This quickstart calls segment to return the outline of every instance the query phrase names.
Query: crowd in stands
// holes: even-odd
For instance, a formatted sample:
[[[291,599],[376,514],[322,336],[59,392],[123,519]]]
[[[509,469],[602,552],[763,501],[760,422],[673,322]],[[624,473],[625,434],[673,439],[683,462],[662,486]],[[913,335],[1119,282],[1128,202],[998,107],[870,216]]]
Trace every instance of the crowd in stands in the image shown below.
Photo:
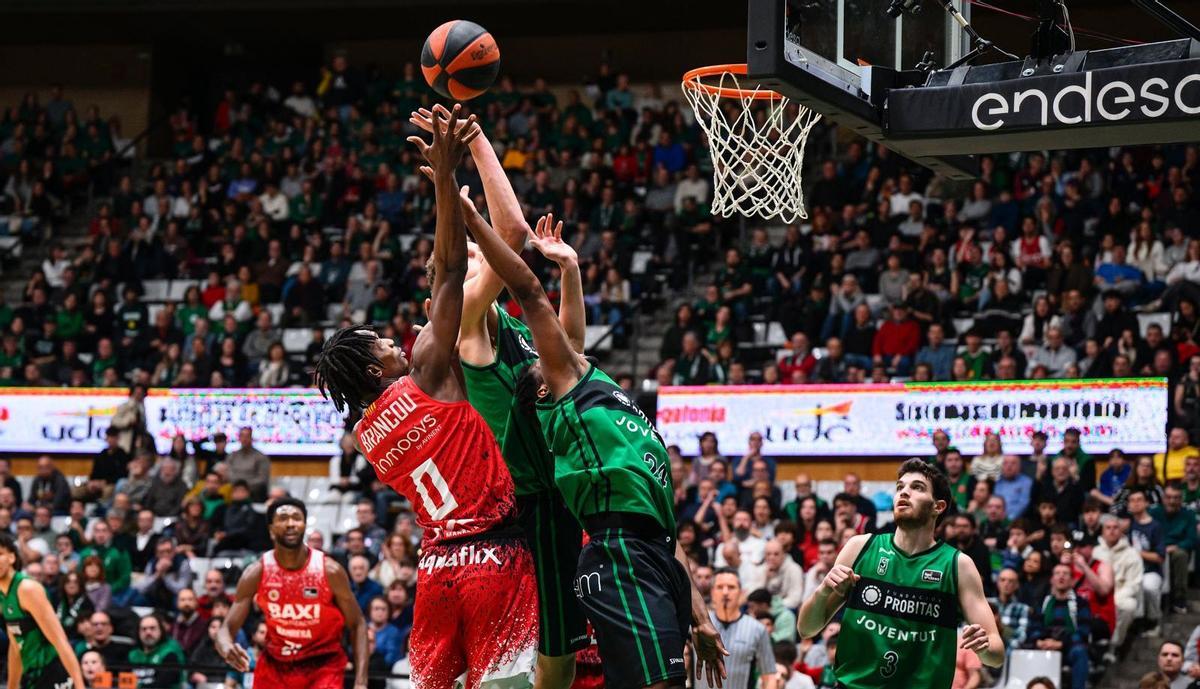
[[[1128,458],[1119,450],[1093,456],[1081,443],[1078,431],[1069,429],[1060,452],[1046,454],[1045,435],[1035,435],[1033,454],[1019,456],[1005,452],[1000,436],[989,435],[979,456],[964,457],[944,431],[935,434],[929,458],[948,476],[953,498],[937,534],[970,558],[978,569],[1008,652],[1031,649],[1060,651],[1064,673],[1049,686],[1082,689],[1122,655],[1136,636],[1160,637],[1163,616],[1186,613],[1189,587],[1196,586],[1197,516],[1200,511],[1200,449],[1190,444],[1182,428],[1173,428],[1167,452]],[[691,560],[694,579],[707,599],[716,573],[731,567],[739,577],[746,613],[761,618],[771,631],[774,657],[792,660],[777,667],[788,687],[834,687],[830,662],[836,651],[838,617],[814,640],[797,639],[796,617],[800,604],[817,590],[845,542],[854,535],[890,529],[890,492],[866,495],[859,475],[849,473],[831,500],[820,497],[808,473],[796,474],[786,501],[775,477],[777,461],[762,454],[762,436],[751,435],[746,456],[722,457],[713,434],[701,438],[701,454],[689,463],[671,447],[679,541]],[[1181,658],[1170,674],[1171,687],[1186,687],[1200,676],[1200,630],[1188,640],[1173,640]],[[961,652],[955,687],[990,686],[1000,675],[988,676],[972,652]]]
[[[70,481],[47,455],[38,459],[34,479],[26,485],[12,475],[9,461],[0,457],[0,528],[14,533],[26,574],[43,584],[90,682],[100,673],[131,671],[139,676],[138,686],[169,689],[190,685],[224,684],[231,688],[250,686],[248,678],[228,668],[214,650],[215,633],[233,600],[229,594],[244,565],[270,546],[264,512],[272,501],[287,494],[283,488],[270,484],[270,460],[253,446],[252,430],[242,428],[235,451],[221,434],[214,438],[213,449],[196,452],[180,441],[165,457],[144,449],[131,456],[115,427],[107,432],[107,447],[94,458],[90,474]],[[352,591],[369,623],[372,672],[385,676],[398,666],[405,674],[420,533],[410,513],[376,515],[372,485],[349,484],[333,498],[352,506],[356,522],[335,536],[332,524],[315,524],[306,537],[309,546],[326,551],[348,571]],[[257,659],[265,638],[255,613],[239,640]]]
[[[989,437],[980,456],[964,457],[945,434],[935,434],[932,458],[952,480],[955,503],[942,531],[981,571],[1010,649],[1059,649],[1070,686],[1079,689],[1139,631],[1154,636],[1163,618],[1187,606],[1200,500],[1200,226],[1198,148],[1188,145],[983,157],[981,180],[962,188],[888,152],[820,125],[809,151],[818,158],[807,195],[809,221],[784,228],[739,225],[709,216],[711,160],[690,115],[656,89],[637,90],[605,67],[586,87],[560,98],[540,80],[522,91],[507,77],[473,103],[530,219],[552,209],[581,257],[590,322],[609,324],[622,345],[631,303],[664,283],[684,295],[694,273],[698,297],[679,304],[651,379],[658,384],[774,384],[1162,376],[1170,385],[1170,441],[1161,457],[1089,456],[1078,433],[1066,433],[1060,453],[1046,455],[1047,438],[1034,436],[1032,456],[1006,455],[1000,437]],[[263,503],[282,494],[249,429],[202,450],[181,439],[162,457],[143,433],[146,386],[274,386],[304,383],[327,326],[365,320],[410,348],[423,317],[434,196],[406,142],[409,111],[434,101],[413,65],[394,80],[338,56],[316,82],[229,89],[214,113],[181,109],[171,118],[171,156],[137,176],[112,162],[128,148],[117,123],[91,108],[82,122],[61,90],[40,104],[35,94],[0,116],[0,228],[34,242],[91,192],[86,242],[77,248],[55,243],[16,305],[0,303],[0,384],[131,387],[89,475],[72,483],[44,456],[27,492],[0,458],[0,528],[16,532],[29,572],[45,584],[89,674],[120,665],[187,662],[207,669],[187,677],[143,668],[147,687],[245,680],[223,668],[211,645],[236,570],[194,567],[264,549]],[[723,458],[711,433],[692,459],[671,448],[679,533],[706,596],[716,567],[736,570],[748,613],[768,625],[787,689],[830,685],[838,623],[815,640],[795,639],[795,613],[851,535],[886,528],[886,515],[853,474],[827,503],[804,473],[782,491],[759,436],[743,458]],[[347,440],[330,487],[353,496],[358,526],[337,536],[320,527],[309,538],[344,564],[371,627],[374,666],[395,668],[406,656],[419,532]],[[1199,634],[1161,671],[1200,679]],[[195,280],[177,299],[144,299],[148,283]],[[780,322],[787,344],[781,352],[755,340],[753,325]],[[283,328],[312,328],[306,351],[284,351]],[[481,200],[481,184],[468,158],[459,176]],[[538,264],[552,300],[560,287],[553,266]],[[262,629],[249,623],[243,645],[262,646]]]
[[[0,457],[0,528],[14,532],[28,574],[44,584],[78,653],[95,672],[136,666],[146,688],[242,680],[213,653],[214,622],[228,612],[230,588],[244,562],[268,546],[264,507],[287,492],[271,482],[269,460],[255,448],[251,429],[242,429],[236,445],[217,435],[212,449],[195,452],[181,441],[167,457],[144,451],[131,456],[114,427],[88,475],[69,480],[50,457],[40,457],[32,482],[22,483]],[[980,455],[965,458],[945,433],[936,433],[928,459],[946,472],[954,497],[938,533],[976,563],[1008,649],[1058,649],[1069,672],[1055,686],[1081,689],[1139,635],[1158,637],[1164,616],[1185,612],[1198,541],[1196,513],[1200,508],[1200,451],[1175,427],[1167,452],[1128,458],[1119,450],[1093,456],[1070,430],[1060,452],[1047,454],[1044,437],[1035,435],[1033,455],[1007,454],[999,437],[989,436]],[[777,481],[778,461],[762,454],[762,436],[751,436],[747,455],[723,458],[714,435],[707,434],[691,463],[670,447],[679,541],[690,558],[694,580],[706,600],[722,567],[737,574],[740,606],[769,628],[773,654],[788,687],[831,687],[838,628],[837,619],[815,640],[796,638],[796,612],[833,564],[841,546],[852,535],[890,529],[888,495],[868,493],[858,475],[848,474],[831,500],[822,498],[807,473]],[[331,490],[343,492],[358,522],[339,536],[319,524],[307,536],[309,546],[326,550],[348,570],[353,592],[370,623],[374,670],[405,670],[420,533],[407,510],[378,512],[375,480],[350,450],[335,462]],[[1175,674],[1200,679],[1200,628],[1184,646]],[[263,642],[253,619],[242,640],[251,648]],[[985,670],[960,657],[968,677]],[[174,664],[195,668],[185,679]]]
[[[1200,210],[1196,200],[1200,150],[1194,144],[981,157],[982,178],[966,187],[955,185],[889,153],[854,140],[818,166],[807,197],[808,223],[780,229],[752,228],[746,241],[728,247],[716,272],[701,279],[699,298],[679,304],[662,345],[656,379],[661,384],[752,383],[779,384],[880,382],[889,380],[952,381],[1159,376],[1170,381],[1172,419],[1196,439],[1200,426]],[[754,318],[779,321],[787,341],[783,348],[765,349],[750,330]]]
[[[419,131],[408,122],[410,111],[433,103],[432,94],[410,63],[398,80],[359,71],[339,55],[314,87],[300,82],[279,88],[258,82],[227,92],[214,113],[180,109],[170,120],[172,140],[168,160],[152,164],[144,176],[106,165],[107,177],[75,169],[76,187],[66,184],[65,153],[82,137],[97,161],[107,160],[117,148],[112,125],[95,119],[76,126],[74,110],[58,91],[42,106],[33,93],[0,122],[0,187],[18,215],[40,183],[33,171],[43,170],[65,194],[87,182],[95,200],[87,224],[87,243],[75,250],[55,243],[47,260],[28,280],[21,304],[0,305],[0,383],[22,385],[275,386],[300,383],[322,336],[314,330],[314,346],[290,359],[281,345],[281,329],[333,326],[347,319],[375,324],[399,341],[411,346],[429,289],[424,266],[431,250],[433,187],[417,170],[416,154],[405,138]],[[647,265],[662,266],[694,251],[707,253],[713,226],[705,211],[708,189],[697,127],[658,93],[634,96],[626,76],[601,71],[584,95],[573,89],[563,102],[540,80],[522,92],[505,76],[492,90],[472,102],[530,218],[553,210],[579,254],[590,321],[615,326],[614,342],[623,347],[629,335],[622,322],[642,290]],[[195,282],[170,299],[156,292],[148,304],[146,285],[164,280]],[[481,181],[469,157],[458,174],[483,205]],[[551,297],[557,300],[558,270],[539,264]],[[634,275],[634,254],[641,249],[653,254],[640,262]]]

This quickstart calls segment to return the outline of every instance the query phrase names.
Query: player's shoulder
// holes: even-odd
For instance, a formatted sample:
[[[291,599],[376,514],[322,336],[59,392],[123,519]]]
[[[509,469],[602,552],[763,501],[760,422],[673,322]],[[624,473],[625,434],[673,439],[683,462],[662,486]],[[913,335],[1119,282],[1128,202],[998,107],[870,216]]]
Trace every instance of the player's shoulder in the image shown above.
[[[838,555],[838,561],[845,564],[851,564],[857,561],[860,555],[865,551],[868,544],[875,536],[874,534],[858,534],[849,538]]]
[[[322,551],[314,550],[312,556],[323,558],[322,568],[327,578],[328,579],[336,579],[348,577],[346,570],[335,558]]]
[[[256,586],[260,583],[266,569],[266,565],[262,556],[249,564],[243,571],[239,580],[239,584],[243,582],[252,583]]]
[[[39,594],[45,595],[45,588],[41,583],[29,576],[23,576],[17,583],[17,598],[24,601],[29,596],[35,596]]]

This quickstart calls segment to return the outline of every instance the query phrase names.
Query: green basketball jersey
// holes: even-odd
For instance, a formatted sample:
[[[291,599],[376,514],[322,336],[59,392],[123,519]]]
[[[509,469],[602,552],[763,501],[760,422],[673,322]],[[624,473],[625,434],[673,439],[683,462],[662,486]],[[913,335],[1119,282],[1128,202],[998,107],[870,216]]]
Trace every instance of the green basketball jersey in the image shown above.
[[[567,506],[581,521],[588,517],[613,511],[638,513],[652,517],[671,533],[675,530],[672,482],[668,457],[661,437],[644,414],[612,379],[593,365],[574,387],[558,401],[537,404],[537,411],[547,445],[557,458],[555,480]]]
[[[864,546],[852,568],[860,577],[846,602],[839,639],[835,670],[839,684],[847,689],[872,689],[920,687],[924,689],[948,689],[953,681],[957,648],[957,630],[962,617],[957,593],[957,550],[941,541],[920,554],[908,555],[895,546],[892,534],[875,534]]]
[[[494,362],[488,366],[478,367],[463,363],[462,367],[469,402],[482,416],[496,438],[513,479],[516,495],[524,495],[554,489],[554,459],[547,448],[536,419],[520,410],[515,398],[516,382],[538,356],[532,344],[532,335],[525,324],[494,304],[498,322]]]
[[[28,578],[26,573],[17,571],[14,575],[7,592],[0,600],[0,613],[3,617],[8,634],[15,640],[20,653],[23,676],[34,677],[40,676],[44,669],[58,662],[58,653],[43,633],[34,618],[21,608],[18,597],[18,589],[22,581]]]

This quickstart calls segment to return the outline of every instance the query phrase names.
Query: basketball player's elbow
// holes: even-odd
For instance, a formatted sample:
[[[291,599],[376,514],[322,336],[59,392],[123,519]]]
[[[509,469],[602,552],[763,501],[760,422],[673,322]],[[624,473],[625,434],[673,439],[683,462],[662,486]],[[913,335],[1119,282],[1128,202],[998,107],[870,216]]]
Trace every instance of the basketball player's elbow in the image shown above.
[[[1006,658],[1003,642],[997,634],[994,638],[990,639],[989,647],[986,652],[979,654],[980,662],[988,667],[999,668],[1004,665]]]
[[[442,256],[435,254],[433,262],[436,275],[444,279],[457,282],[462,282],[465,278],[467,272],[468,264],[465,251],[460,255],[456,254],[448,256]]]

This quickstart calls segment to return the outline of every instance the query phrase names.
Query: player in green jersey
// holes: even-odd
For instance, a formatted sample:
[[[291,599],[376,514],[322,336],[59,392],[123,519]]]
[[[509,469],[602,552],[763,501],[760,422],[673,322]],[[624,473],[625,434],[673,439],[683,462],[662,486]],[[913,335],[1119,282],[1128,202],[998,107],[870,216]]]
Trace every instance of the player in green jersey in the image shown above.
[[[574,566],[581,548],[583,530],[567,511],[554,480],[554,457],[546,447],[535,417],[519,413],[515,398],[516,383],[538,357],[529,329],[495,303],[504,285],[475,245],[468,242],[468,265],[457,350],[469,402],[483,417],[496,438],[513,479],[521,525],[526,534],[534,559],[539,591],[539,656],[534,689],[568,689],[574,678],[575,652],[589,645],[585,616],[573,594]],[[493,224],[509,246],[518,252],[531,234],[522,209],[490,141],[480,132],[468,146],[481,180]],[[586,318],[581,278],[575,251],[558,236],[534,237],[538,249],[559,266],[562,274],[562,303],[558,317],[575,351],[583,353]],[[422,109],[412,114],[409,122],[431,133],[433,112]],[[449,113],[439,105],[434,108],[445,119]]]
[[[700,669],[715,686],[724,678],[724,649],[686,569],[686,556],[674,540],[673,491],[665,447],[650,422],[615,383],[573,348],[536,275],[482,218],[468,197],[461,200],[465,219],[489,264],[523,308],[540,358],[518,383],[517,401],[528,414],[533,402],[547,445],[555,456],[555,482],[572,512],[584,525],[590,538],[579,558],[574,589],[592,624],[603,663],[606,686],[612,689],[681,686],[685,680],[684,648],[690,622]],[[561,236],[561,227],[553,227],[550,217],[538,221],[535,244],[547,235]]]
[[[9,639],[8,659],[8,688],[13,689],[80,689],[85,687],[79,663],[42,585],[21,572],[21,558],[13,536],[0,532],[0,614],[3,618]]]
[[[916,457],[903,463],[898,470],[893,512],[896,530],[893,534],[858,535],[849,540],[816,592],[803,604],[797,624],[803,638],[816,636],[845,604],[834,671],[840,689],[886,689],[904,687],[949,689],[954,678],[958,626],[965,620],[960,646],[976,653],[984,664],[998,668],[1004,661],[1004,647],[983,589],[981,578],[972,561],[947,544],[935,539],[935,527],[950,503],[951,493],[945,475]]]

